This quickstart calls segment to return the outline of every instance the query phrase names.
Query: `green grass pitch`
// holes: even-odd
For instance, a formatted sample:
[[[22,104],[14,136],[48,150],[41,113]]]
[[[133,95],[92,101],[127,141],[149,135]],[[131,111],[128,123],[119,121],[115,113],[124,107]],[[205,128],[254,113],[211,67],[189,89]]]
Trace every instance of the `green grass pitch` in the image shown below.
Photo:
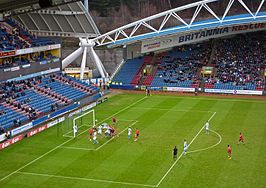
[[[106,102],[95,108],[97,123],[105,122],[110,123],[113,115],[118,119],[119,136],[111,139],[99,138],[99,145],[93,145],[89,140],[88,127],[91,123],[91,117],[87,116],[82,119],[82,124],[87,126],[80,127],[77,139],[71,139],[72,133],[66,134],[72,128],[71,119],[30,138],[24,140],[0,152],[0,188],[50,188],[55,187],[70,188],[97,187],[101,188],[144,187],[223,187],[227,188],[254,187],[266,187],[265,175],[266,171],[266,151],[265,147],[266,125],[265,121],[266,113],[266,101],[250,99],[229,99],[198,97],[184,97],[157,95],[148,97],[138,94],[119,94],[112,97]],[[140,129],[140,139],[136,142],[127,140],[127,126]],[[183,139],[187,139],[189,145],[188,154],[183,155]],[[172,150],[175,144],[178,148],[178,159],[173,161]],[[210,134],[206,134],[203,125],[210,118]],[[227,153],[227,144],[232,146],[232,159],[228,160]],[[238,145],[239,132],[242,132],[246,143]]]

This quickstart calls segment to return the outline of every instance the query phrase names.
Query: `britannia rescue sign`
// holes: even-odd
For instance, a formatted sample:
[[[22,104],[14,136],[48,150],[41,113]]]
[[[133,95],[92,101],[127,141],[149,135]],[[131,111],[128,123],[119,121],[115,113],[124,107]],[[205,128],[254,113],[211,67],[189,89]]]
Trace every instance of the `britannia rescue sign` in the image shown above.
[[[235,26],[219,28],[207,29],[196,31],[189,33],[184,34],[184,33],[171,36],[163,37],[151,40],[146,40],[142,42],[141,51],[143,53],[145,53],[172,47],[181,45],[186,44],[203,41],[203,40],[207,40],[212,38],[216,38],[230,35],[249,32],[257,31],[266,29],[266,23],[259,23],[255,24],[251,24]]]
[[[198,40],[210,37],[210,36],[214,36],[223,35],[229,33],[229,28],[227,27],[225,28],[219,28],[207,30],[197,32],[181,36],[178,37],[178,43],[180,43],[180,44],[185,42],[190,41]]]

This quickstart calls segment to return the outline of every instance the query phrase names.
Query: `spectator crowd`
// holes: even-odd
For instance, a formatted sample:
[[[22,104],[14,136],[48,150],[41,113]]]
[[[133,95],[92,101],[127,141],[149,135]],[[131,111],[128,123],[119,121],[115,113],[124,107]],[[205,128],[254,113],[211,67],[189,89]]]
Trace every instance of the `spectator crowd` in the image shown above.
[[[250,83],[256,85],[257,88],[264,88],[265,82],[264,71],[266,64],[266,36],[264,32],[258,33],[252,33],[243,35],[239,35],[233,38],[221,39],[218,41],[215,56],[214,54],[213,62],[217,70],[216,77],[215,75],[214,83],[231,83],[236,86],[244,86]]]

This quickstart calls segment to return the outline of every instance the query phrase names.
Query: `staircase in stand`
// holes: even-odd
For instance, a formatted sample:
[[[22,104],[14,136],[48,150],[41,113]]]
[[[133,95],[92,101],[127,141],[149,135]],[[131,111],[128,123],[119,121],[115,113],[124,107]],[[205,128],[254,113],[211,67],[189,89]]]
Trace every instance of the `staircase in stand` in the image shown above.
[[[143,85],[148,86],[150,86],[156,74],[158,69],[158,65],[155,65],[153,68],[152,73],[151,71],[151,75],[150,73],[143,82]]]
[[[158,70],[159,66],[161,63],[161,54],[157,54],[159,55],[155,55],[150,64],[152,65],[152,70],[150,74],[146,76],[142,83],[142,85],[149,86],[150,86]]]
[[[145,56],[144,58],[144,62],[137,72],[133,78],[131,82],[131,84],[135,85],[139,85],[141,83],[140,81],[142,77],[143,70],[146,66],[148,64],[152,61],[153,57],[151,56]]]

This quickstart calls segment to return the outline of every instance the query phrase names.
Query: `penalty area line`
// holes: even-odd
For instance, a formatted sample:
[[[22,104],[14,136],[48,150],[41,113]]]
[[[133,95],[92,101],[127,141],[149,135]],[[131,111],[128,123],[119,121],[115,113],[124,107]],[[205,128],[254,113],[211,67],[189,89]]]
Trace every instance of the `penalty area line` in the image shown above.
[[[168,170],[160,180],[157,184],[156,187],[160,187],[159,186],[166,177],[177,163],[181,158],[183,155],[184,157],[184,150],[180,155]],[[205,126],[204,124],[202,127],[194,137],[189,144],[188,147],[189,149],[189,147],[194,141],[198,136],[204,128]],[[216,112],[214,112],[210,118],[207,120],[210,121],[216,114]]]
[[[74,138],[74,136],[64,135],[63,136],[63,137],[72,138]]]
[[[148,187],[156,187],[156,185],[143,184],[139,183],[128,182],[116,181],[100,179],[87,178],[79,177],[66,176],[58,175],[42,174],[38,173],[22,172],[17,172],[17,174],[28,175],[35,176],[39,176],[52,178],[56,178],[72,180],[85,181],[95,182],[104,183],[118,184],[123,185],[137,186]]]
[[[88,148],[74,147],[63,146],[60,148],[66,149],[79,150],[89,151],[93,151],[96,149]]]

